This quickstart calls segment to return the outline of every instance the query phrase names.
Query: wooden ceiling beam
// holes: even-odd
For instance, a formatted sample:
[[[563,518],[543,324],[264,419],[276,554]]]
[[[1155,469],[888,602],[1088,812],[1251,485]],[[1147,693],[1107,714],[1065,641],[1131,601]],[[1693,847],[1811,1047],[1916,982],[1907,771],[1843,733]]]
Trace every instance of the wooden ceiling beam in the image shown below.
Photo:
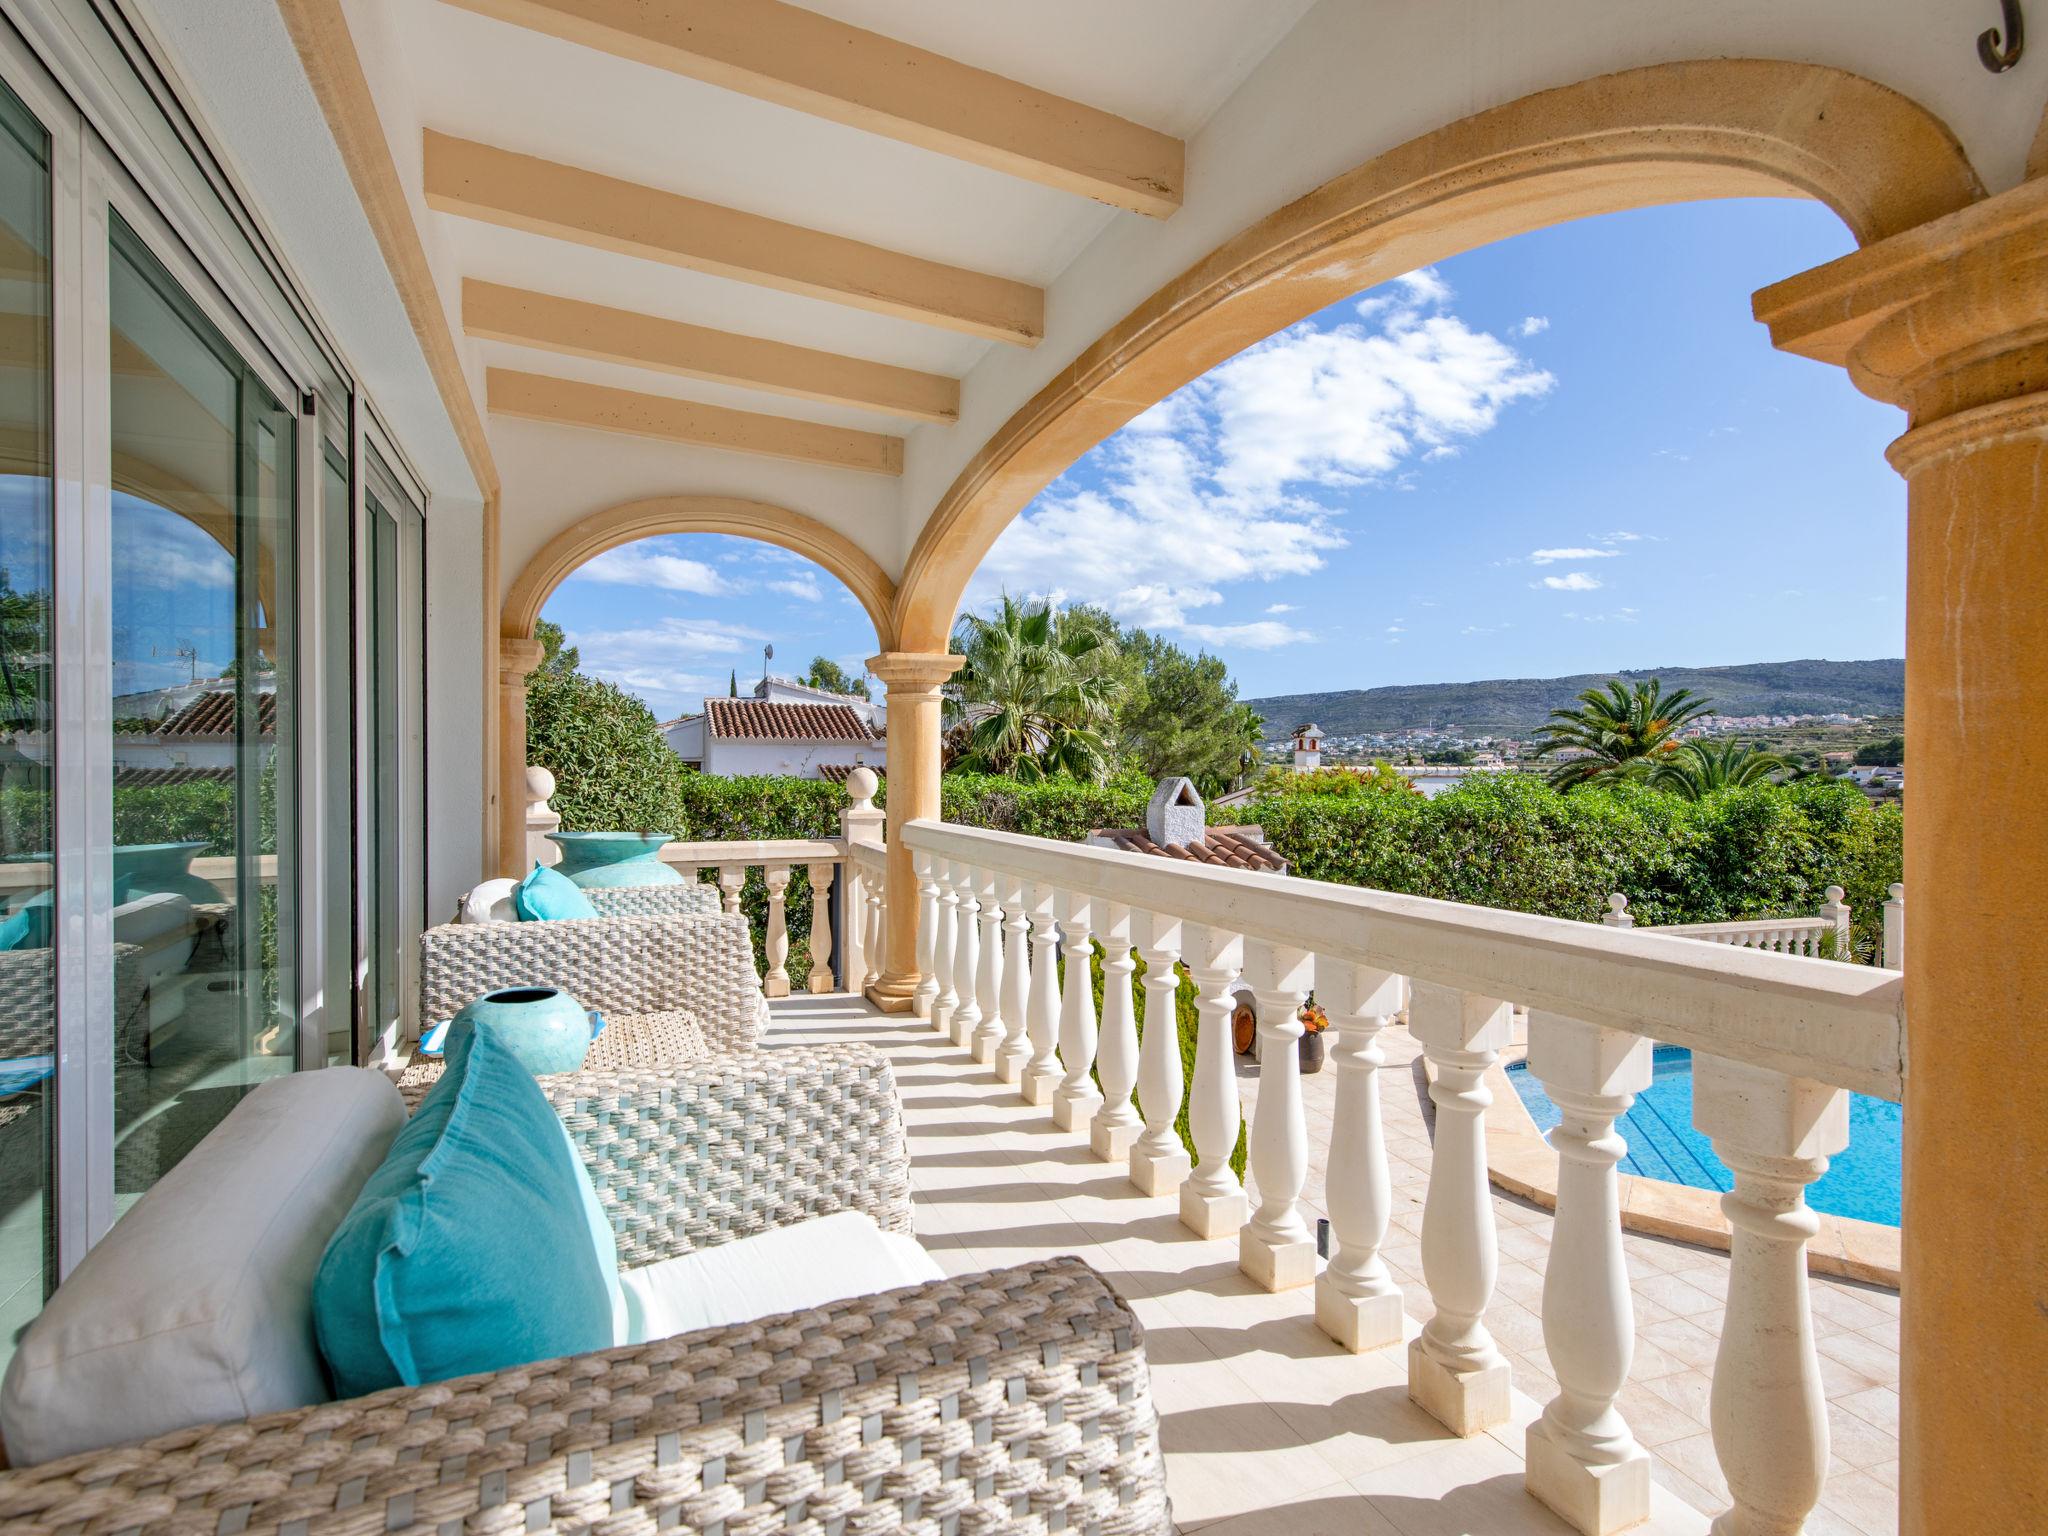
[[[1011,343],[1033,346],[1044,336],[1044,292],[1030,285],[948,265],[427,129],[424,135],[425,196],[438,211]]]
[[[1180,140],[1111,114],[781,0],[552,0],[451,0],[459,7],[571,42],[1148,216],[1165,219],[1182,206],[1185,148]]]
[[[487,370],[486,389],[489,412],[496,415],[627,434],[892,476],[903,473],[902,438],[705,404],[515,370],[494,368]]]
[[[952,423],[958,420],[960,388],[956,379],[469,278],[463,282],[463,326],[473,337],[829,403],[849,405],[921,421]]]

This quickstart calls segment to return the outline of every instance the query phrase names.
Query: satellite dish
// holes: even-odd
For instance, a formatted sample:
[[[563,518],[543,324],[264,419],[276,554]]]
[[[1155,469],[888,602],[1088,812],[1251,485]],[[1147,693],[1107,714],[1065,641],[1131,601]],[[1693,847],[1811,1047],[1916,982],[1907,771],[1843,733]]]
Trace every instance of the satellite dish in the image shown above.
[[[764,655],[765,659],[772,661],[774,656],[774,652],[772,644],[764,645]]]

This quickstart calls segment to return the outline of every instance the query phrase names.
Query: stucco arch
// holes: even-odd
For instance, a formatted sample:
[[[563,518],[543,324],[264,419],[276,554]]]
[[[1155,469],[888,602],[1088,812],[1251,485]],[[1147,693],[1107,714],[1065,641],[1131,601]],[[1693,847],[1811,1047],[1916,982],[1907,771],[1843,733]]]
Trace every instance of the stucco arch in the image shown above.
[[[1910,228],[1980,199],[1985,190],[1952,132],[1917,102],[1867,79],[1823,66],[1767,60],[1723,59],[1670,63],[1612,74],[1535,94],[1442,127],[1377,156],[1261,220],[1157,291],[1087,349],[996,432],[955,479],[920,532],[899,586],[893,626],[905,651],[942,651],[965,585],[1002,530],[1032,498],[1083,453],[1164,397],[1248,346],[1374,283],[1493,241],[1581,217],[1662,203],[1758,195],[1811,197],[1835,210],[1861,245]]]
[[[879,650],[892,649],[895,587],[880,565],[846,536],[801,513],[772,504],[737,498],[700,495],[671,495],[631,501],[582,519],[553,538],[532,558],[507,590],[501,617],[501,632],[507,639],[531,639],[545,602],[561,582],[584,564],[611,549],[646,537],[685,533],[712,533],[754,538],[802,555],[832,573],[852,592],[874,624]]]

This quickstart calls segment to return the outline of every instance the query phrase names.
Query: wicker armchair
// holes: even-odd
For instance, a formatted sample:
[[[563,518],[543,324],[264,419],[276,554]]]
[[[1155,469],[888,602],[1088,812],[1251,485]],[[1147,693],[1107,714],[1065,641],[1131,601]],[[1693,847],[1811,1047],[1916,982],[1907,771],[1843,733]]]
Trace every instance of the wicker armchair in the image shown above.
[[[680,913],[536,922],[447,924],[421,934],[421,1020],[444,1020],[484,993],[509,986],[543,984],[558,987],[606,1016],[606,1028],[592,1044],[587,1070],[658,1068],[753,1048],[769,1023],[768,1007],[755,972],[748,926],[741,915]],[[440,1062],[421,1058],[408,1067],[399,1086],[413,1104],[440,1074]],[[634,891],[688,892],[691,887],[634,887]],[[615,900],[634,899],[628,892],[614,891]]]
[[[584,888],[584,894],[602,916],[718,915],[722,910],[719,888],[702,882],[644,886]]]
[[[1087,1531],[1107,1536],[1164,1536],[1171,1528],[1141,1326],[1123,1301],[1081,1260],[1069,1257],[912,1287],[652,1342],[158,1437],[0,1475],[0,1525],[21,1536],[82,1530],[198,1533],[503,1531],[764,1533]],[[664,1073],[581,1073],[542,1081],[597,1182],[627,1264],[641,1264],[836,1209],[863,1209],[885,1228],[906,1230],[911,1206],[899,1111],[887,1062],[872,1048],[828,1045],[721,1058]]]

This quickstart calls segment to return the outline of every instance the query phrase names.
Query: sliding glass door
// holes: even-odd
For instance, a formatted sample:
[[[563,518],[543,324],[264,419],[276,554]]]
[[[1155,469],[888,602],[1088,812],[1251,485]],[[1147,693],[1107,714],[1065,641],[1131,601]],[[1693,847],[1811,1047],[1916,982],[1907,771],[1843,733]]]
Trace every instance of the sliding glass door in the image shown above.
[[[361,686],[364,759],[367,769],[362,847],[367,875],[363,903],[365,964],[362,994],[371,1046],[396,1047],[408,1027],[410,936],[420,930],[424,900],[424,769],[423,578],[424,522],[416,504],[374,449],[366,455],[368,472],[360,549],[364,636]]]
[[[212,322],[134,228],[110,209],[108,280],[111,477],[112,990],[116,1210],[124,1208],[166,1172],[260,1080],[293,1069],[298,1047],[295,696],[297,415]]]
[[[53,449],[52,428],[52,137],[15,94],[0,84],[0,1361],[4,1361],[20,1328],[35,1315],[55,1277],[54,1128],[56,983],[53,890],[51,643]]]

